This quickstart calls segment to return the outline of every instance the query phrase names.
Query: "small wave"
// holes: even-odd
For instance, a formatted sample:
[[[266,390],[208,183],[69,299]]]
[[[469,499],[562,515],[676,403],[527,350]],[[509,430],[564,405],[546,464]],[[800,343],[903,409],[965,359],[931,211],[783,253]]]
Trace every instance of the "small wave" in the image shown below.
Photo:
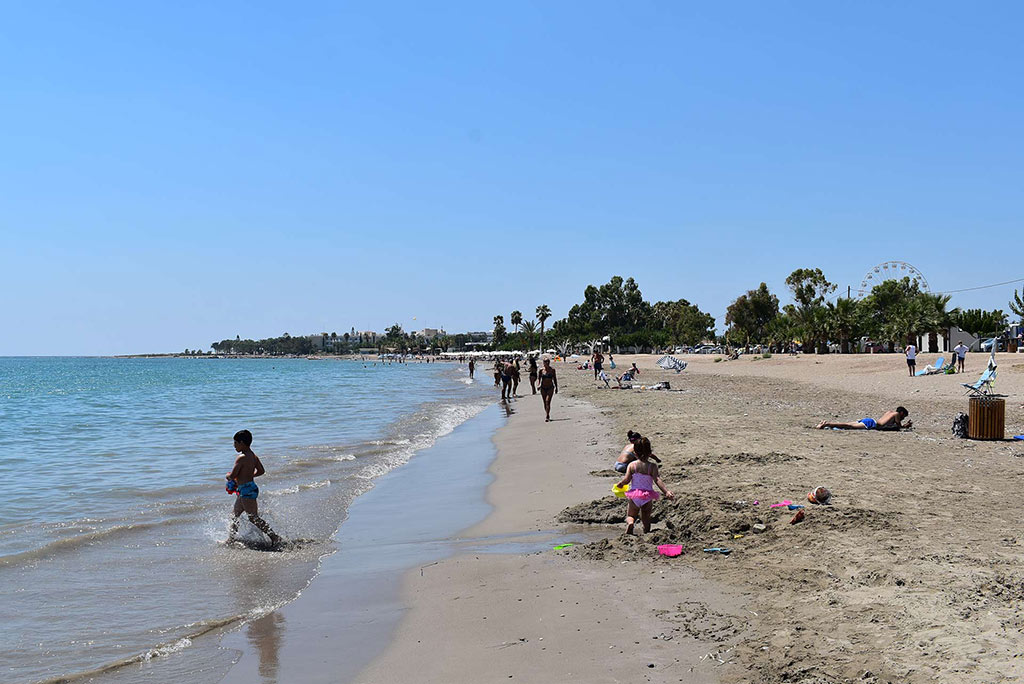
[[[266,614],[270,610],[255,609],[246,613],[219,619],[198,622],[185,626],[193,628],[193,631],[175,640],[157,645],[144,652],[85,671],[69,673],[37,682],[37,684],[62,684],[77,681],[93,679],[98,676],[127,666],[151,661],[156,658],[165,657],[181,651],[192,645],[193,640],[208,633],[247,619],[252,619]]]
[[[273,495],[294,494],[304,490],[316,489],[331,485],[332,483],[330,479],[314,482],[294,485],[283,489],[270,491],[269,494]]]
[[[409,418],[410,424],[420,424],[427,417],[434,423],[430,429],[409,439],[382,440],[370,443],[377,444],[382,443],[405,446],[405,448],[385,453],[383,460],[371,463],[357,473],[357,477],[366,480],[373,480],[408,462],[417,452],[429,448],[439,439],[455,430],[458,426],[482,412],[491,403],[459,404],[429,407]]]
[[[162,645],[143,654],[141,661],[146,662],[159,657],[165,657],[174,653],[179,652],[192,645],[192,639],[185,637],[171,644]]]
[[[0,557],[0,567],[29,562],[50,556],[60,552],[72,550],[98,542],[137,532],[161,527],[184,521],[180,519],[167,519],[159,522],[117,525],[101,530],[96,530],[49,542],[40,547],[22,552],[7,555]]]
[[[357,455],[349,453],[351,454],[345,454],[329,457],[328,460],[340,462],[355,460]]]

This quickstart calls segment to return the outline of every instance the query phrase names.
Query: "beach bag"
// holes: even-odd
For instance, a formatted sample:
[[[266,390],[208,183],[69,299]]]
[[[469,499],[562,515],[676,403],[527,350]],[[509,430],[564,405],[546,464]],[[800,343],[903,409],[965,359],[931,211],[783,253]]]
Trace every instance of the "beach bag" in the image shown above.
[[[953,435],[960,438],[968,438],[968,415],[962,412],[957,414],[953,421],[952,430]]]

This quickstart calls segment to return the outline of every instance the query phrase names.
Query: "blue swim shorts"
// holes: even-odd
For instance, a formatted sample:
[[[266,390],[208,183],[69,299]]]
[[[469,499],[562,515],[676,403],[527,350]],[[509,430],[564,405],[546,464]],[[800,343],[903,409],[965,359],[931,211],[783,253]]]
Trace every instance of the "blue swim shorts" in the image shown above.
[[[258,498],[259,491],[258,487],[254,481],[249,481],[238,486],[238,495],[243,498],[256,499]]]
[[[858,421],[863,424],[864,424],[865,428],[870,430],[875,428],[877,424],[875,420],[871,418],[865,418]]]

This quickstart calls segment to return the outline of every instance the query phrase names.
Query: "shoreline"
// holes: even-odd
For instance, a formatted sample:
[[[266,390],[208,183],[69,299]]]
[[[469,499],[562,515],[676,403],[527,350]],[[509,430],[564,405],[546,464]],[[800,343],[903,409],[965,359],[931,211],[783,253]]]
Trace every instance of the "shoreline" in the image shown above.
[[[505,417],[492,405],[463,423],[414,456],[409,462],[376,479],[373,488],[356,498],[349,507],[346,518],[331,540],[338,550],[322,559],[318,574],[294,600],[224,636],[219,647],[234,663],[219,682],[275,682],[278,670],[286,680],[296,672],[303,672],[303,682],[334,682],[356,673],[391,632],[402,609],[397,599],[399,578],[408,569],[431,564],[449,553],[451,541],[459,527],[458,514],[481,519],[488,509],[483,497],[461,502],[458,508],[437,499],[436,494],[451,481],[464,488],[482,491],[487,481],[486,464],[493,455],[483,448]]]
[[[545,424],[539,396],[525,395],[512,404],[516,412],[493,438],[499,453],[490,468],[495,478],[486,492],[493,509],[486,519],[464,531],[466,535],[546,535],[550,543],[543,549],[507,554],[459,553],[422,572],[405,573],[401,598],[407,609],[389,647],[352,681],[358,684],[373,684],[433,681],[471,682],[524,681],[591,681],[716,682],[723,669],[718,660],[701,657],[717,648],[710,638],[686,638],[673,616],[678,605],[700,606],[705,614],[739,615],[740,601],[693,569],[678,563],[579,564],[569,552],[551,548],[563,538],[576,534],[592,541],[609,536],[606,529],[593,530],[556,521],[566,507],[609,496],[612,478],[591,476],[591,470],[607,468],[621,446],[599,408],[588,402],[567,398],[564,392],[554,398],[552,422]]]

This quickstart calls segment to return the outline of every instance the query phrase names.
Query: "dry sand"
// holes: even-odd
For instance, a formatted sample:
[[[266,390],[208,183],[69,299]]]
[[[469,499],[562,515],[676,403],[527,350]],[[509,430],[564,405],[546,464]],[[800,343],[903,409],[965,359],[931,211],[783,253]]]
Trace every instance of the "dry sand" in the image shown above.
[[[1019,567],[1024,536],[1017,494],[1024,482],[1024,443],[963,441],[950,435],[951,419],[968,405],[959,383],[977,379],[986,358],[974,354],[964,375],[908,378],[900,355],[746,358],[715,363],[713,357],[686,357],[691,366],[679,375],[654,368],[655,356],[617,357],[620,369],[636,360],[644,384],[669,379],[675,392],[599,389],[591,372],[558,363],[562,393],[555,398],[555,417],[572,419],[544,425],[537,397],[525,396],[496,439],[500,451],[489,496],[496,511],[470,535],[518,534],[555,527],[555,516],[567,523],[589,523],[602,539],[563,551],[515,555],[463,554],[405,579],[408,612],[390,649],[356,680],[360,682],[618,681],[831,682],[1002,682],[1024,678],[1024,659],[1017,658],[1024,616],[1024,572]],[[657,502],[655,531],[641,539],[621,535],[625,504],[607,494],[614,474],[606,470],[630,428],[650,437],[676,502]],[[909,408],[915,429],[898,433],[820,431],[812,428],[820,419],[875,417],[899,404]],[[998,390],[1007,395],[1007,435],[1024,433],[1024,355],[1000,355]],[[831,507],[807,506],[805,521],[789,526],[793,512],[767,508],[783,498],[799,502],[819,483],[836,493]],[[655,545],[669,542],[684,544],[684,555],[673,560],[657,556]],[[723,545],[735,549],[730,556],[701,553],[703,547]],[[919,368],[937,355],[923,354]]]

